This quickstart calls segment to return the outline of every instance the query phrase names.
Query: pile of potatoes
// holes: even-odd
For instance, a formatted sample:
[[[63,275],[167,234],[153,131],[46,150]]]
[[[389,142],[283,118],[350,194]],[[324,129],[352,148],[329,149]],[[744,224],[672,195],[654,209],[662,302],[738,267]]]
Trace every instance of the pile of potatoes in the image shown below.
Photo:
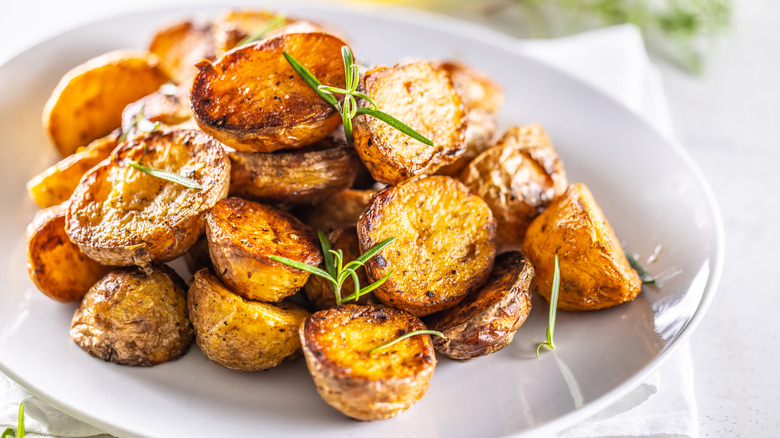
[[[361,421],[389,418],[409,408],[426,393],[436,362],[435,352],[461,361],[491,354],[507,346],[531,310],[532,290],[549,299],[555,255],[560,259],[561,280],[559,309],[596,310],[631,300],[642,290],[640,278],[630,267],[613,232],[585,185],[568,183],[562,161],[541,125],[513,126],[496,139],[496,118],[503,101],[502,88],[481,72],[457,62],[417,59],[392,66],[373,66],[360,75],[360,89],[388,112],[434,142],[426,146],[375,118],[360,114],[353,119],[353,139],[344,138],[340,115],[295,73],[282,55],[289,52],[324,84],[343,88],[345,77],[340,48],[349,44],[339,32],[317,23],[287,18],[265,11],[228,11],[208,23],[178,22],[158,31],[146,52],[116,51],[91,60],[67,73],[44,108],[43,125],[63,159],[28,182],[30,197],[42,207],[27,231],[29,272],[36,286],[53,300],[80,304],[72,319],[71,336],[90,355],[122,365],[151,366],[181,357],[194,341],[210,360],[239,372],[265,370],[303,354],[321,397],[338,410]],[[391,236],[396,239],[356,271],[362,287],[391,274],[383,285],[359,300],[338,306],[329,281],[271,259],[276,255],[326,269],[317,231],[324,231],[333,249],[343,251],[345,263]],[[140,171],[130,163],[175,173],[198,183],[194,189]],[[441,331],[445,337],[417,335],[376,351],[371,350],[405,334],[426,328]],[[187,283],[165,263],[184,256],[193,276]],[[341,292],[342,298],[355,291],[350,278]],[[244,44],[247,37],[263,31],[262,39]]]

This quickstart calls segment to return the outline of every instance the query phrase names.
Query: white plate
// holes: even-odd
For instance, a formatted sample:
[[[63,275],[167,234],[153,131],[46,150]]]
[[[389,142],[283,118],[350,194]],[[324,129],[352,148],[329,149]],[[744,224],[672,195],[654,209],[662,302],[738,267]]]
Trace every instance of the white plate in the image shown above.
[[[123,367],[93,359],[72,343],[67,332],[75,306],[53,302],[37,291],[26,276],[24,230],[36,209],[25,193],[25,182],[56,159],[40,127],[41,107],[63,73],[84,60],[118,47],[144,47],[155,28],[174,17],[194,15],[192,11],[152,12],[112,19],[71,31],[33,48],[0,67],[0,121],[1,241],[0,266],[7,266],[0,302],[0,369],[41,398],[75,416],[121,436],[319,436],[490,437],[549,433],[579,421],[616,401],[654,368],[701,318],[713,296],[723,262],[722,224],[710,190],[698,170],[680,146],[669,143],[628,110],[569,76],[515,53],[511,38],[461,22],[391,9],[361,10],[284,3],[289,14],[319,19],[343,29],[352,39],[355,55],[365,63],[392,63],[407,56],[454,57],[485,70],[504,86],[507,95],[502,121],[504,125],[538,121],[546,127],[566,165],[570,180],[588,184],[623,243],[646,258],[661,243],[664,252],[649,269],[663,279],[662,287],[649,287],[633,302],[610,310],[588,313],[559,313],[555,349],[536,360],[533,347],[545,336],[547,304],[535,299],[533,312],[510,346],[495,355],[463,363],[440,359],[428,393],[415,407],[394,419],[369,424],[349,420],[321,401],[301,360],[264,373],[246,374],[230,371],[207,361],[196,346],[181,360],[147,369]],[[217,13],[216,8],[198,10],[207,14]]]

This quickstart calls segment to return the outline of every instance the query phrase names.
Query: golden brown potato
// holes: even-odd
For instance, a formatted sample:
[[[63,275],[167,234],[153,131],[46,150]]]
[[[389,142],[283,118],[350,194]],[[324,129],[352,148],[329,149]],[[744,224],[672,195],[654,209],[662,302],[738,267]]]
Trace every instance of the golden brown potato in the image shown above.
[[[446,337],[437,337],[433,339],[435,349],[450,358],[464,360],[487,355],[500,350],[511,342],[515,333],[525,321],[531,309],[531,283],[534,276],[534,268],[520,252],[508,252],[497,256],[493,270],[483,285],[455,307],[433,316],[427,323],[430,328],[442,332]]]
[[[38,289],[52,299],[63,302],[79,302],[91,287],[111,269],[101,265],[84,255],[75,244],[71,243],[65,231],[65,217],[67,209],[67,203],[39,210],[27,230],[27,266],[30,277]]]
[[[345,80],[341,49],[346,43],[333,35],[317,32],[305,33],[283,34],[232,50],[213,64],[206,62],[198,64],[200,70],[193,83],[191,99],[195,119],[203,130],[227,145],[244,152],[270,152],[274,150],[307,146],[325,138],[339,125],[341,119],[336,111],[297,75],[284,57],[282,52],[287,52],[313,73],[323,84],[344,87]]]
[[[389,187],[376,195],[358,222],[361,253],[391,236],[397,238],[365,264],[371,282],[382,278],[392,270],[393,274],[384,284],[374,291],[375,296],[385,304],[405,310],[417,316],[423,316],[455,306],[482,282],[490,273],[495,259],[495,221],[487,204],[458,181],[442,175],[408,180],[394,187]]]
[[[429,335],[416,335],[370,354],[370,351],[407,333],[427,328],[419,319],[400,310],[380,305],[345,305],[339,307],[318,312],[306,319],[300,330],[300,337],[305,359],[320,395],[327,403],[347,416],[364,421],[380,420],[392,417],[404,411],[422,398],[429,386],[430,379],[435,369],[436,359]]]
[[[317,237],[310,228],[288,213],[273,207],[235,197],[231,197],[218,203],[206,217],[206,234],[208,238],[210,256],[217,274],[234,292],[248,299],[272,302],[278,302],[299,290],[308,281],[309,273],[272,260],[271,256],[279,256],[315,266],[322,262],[322,256]]]
[[[524,240],[523,251],[536,269],[534,289],[549,301],[554,273],[554,255],[559,257],[560,283],[558,301],[558,308],[566,310],[595,310],[614,306],[634,299],[641,291],[642,283],[637,273],[631,267],[614,232],[586,186],[578,183],[571,186],[531,223]]]
[[[89,145],[73,154],[66,157],[29,181],[27,185],[28,194],[42,208],[58,205],[68,200],[86,172],[108,157],[116,147],[120,130],[116,130],[107,136],[93,141]]]
[[[234,151],[228,152],[231,159],[231,176],[230,193],[244,198],[286,206],[316,203],[333,194],[341,191],[351,186],[359,169],[360,161],[352,147],[347,144],[345,140],[339,141],[331,136],[310,147],[288,151],[279,151],[272,153],[257,153]]]
[[[122,112],[125,106],[156,90],[169,79],[167,75],[157,67],[157,57],[148,54],[128,51],[114,51],[92,59],[72,69],[62,78],[44,107],[43,116],[44,127],[53,143],[64,157],[71,154],[79,147],[108,134],[120,125]]]
[[[378,193],[374,190],[360,190],[348,189],[337,193],[327,198],[315,206],[302,210],[299,214],[304,223],[308,224],[313,230],[328,233],[338,228],[357,224],[359,217],[367,207],[370,201],[371,197]]]
[[[164,265],[153,269],[149,276],[137,269],[117,269],[108,273],[88,291],[73,318],[70,333],[73,340],[89,354],[100,359],[123,365],[138,366],[150,366],[177,359],[186,353],[193,340],[193,330],[187,314],[186,286],[181,278],[171,269]]]
[[[435,146],[429,146],[410,137],[378,119],[360,114],[353,119],[354,145],[365,165],[377,181],[390,184],[396,184],[413,176],[432,174],[442,166],[452,163],[465,151],[464,136],[466,125],[466,113],[460,97],[453,87],[449,74],[439,64],[427,61],[417,61],[391,67],[377,67],[368,71],[363,78],[364,91],[375,100],[381,110],[397,118],[433,142]]]
[[[189,101],[189,85],[183,84],[173,88],[174,93],[168,94],[161,89],[130,104],[122,112],[122,131],[126,133],[125,138],[133,138],[139,135],[143,135],[148,132],[143,130],[138,121],[139,117],[152,122],[158,122],[165,127],[182,129],[178,126],[192,119],[192,113]]]
[[[152,262],[160,262],[170,260],[182,254],[193,245],[204,231],[204,214],[228,194],[230,162],[222,146],[203,132],[187,130],[157,131],[128,142],[110,158],[104,161],[86,174],[72,195],[66,221],[66,229],[70,239],[90,257],[104,264],[123,266],[136,265],[148,270]],[[133,160],[151,168],[169,171],[196,180],[203,190],[194,189],[147,174],[130,166],[127,160]]]
[[[487,202],[494,214],[498,223],[496,238],[499,250],[520,247],[527,229],[533,219],[543,211],[547,205],[566,190],[567,178],[561,161],[552,143],[541,126],[537,124],[523,126],[516,126],[509,129],[496,144],[475,158],[464,170],[460,178],[472,191],[479,195]]]
[[[250,372],[269,369],[296,357],[300,350],[300,342],[296,333],[309,312],[289,302],[273,304],[247,300],[229,290],[207,268],[196,272],[190,285],[188,296],[189,313],[196,333],[196,340],[203,353],[211,360],[220,365],[234,370]]]
[[[177,84],[189,83],[198,71],[195,65],[203,59],[212,60],[216,59],[215,48],[212,32],[212,25],[208,23],[195,23],[191,21],[181,21],[170,25],[158,31],[154,36],[148,50],[158,56],[160,68]]]
[[[356,227],[354,224],[333,231],[327,236],[333,251],[343,250],[344,265],[360,257],[360,251]],[[331,283],[327,280],[316,275],[312,275],[304,287],[305,295],[318,311],[336,306],[335,294]],[[346,298],[355,292],[353,278],[347,278],[341,289],[341,297]],[[365,288],[369,283],[364,266],[356,270],[360,286]],[[361,296],[356,304],[365,304],[376,303],[373,293],[369,293]],[[321,263],[320,268],[326,270],[325,265]],[[349,302],[354,304],[356,302],[351,300]]]
[[[256,35],[258,32],[265,31],[264,36],[269,36],[272,31],[284,26],[295,22],[296,20],[268,10],[226,10],[213,21],[213,39],[215,44],[218,57],[237,46],[241,42],[247,38]]]
[[[190,274],[194,275],[194,273],[204,268],[213,268],[213,266],[210,258],[208,240],[205,234],[200,238],[196,242],[184,255],[184,260]]]

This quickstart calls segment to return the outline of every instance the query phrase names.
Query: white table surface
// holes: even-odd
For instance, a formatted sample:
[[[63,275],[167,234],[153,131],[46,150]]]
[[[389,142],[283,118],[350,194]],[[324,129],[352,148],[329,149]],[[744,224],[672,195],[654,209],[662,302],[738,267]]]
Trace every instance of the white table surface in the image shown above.
[[[696,76],[659,62],[664,79],[676,135],[691,153],[713,187],[724,218],[726,241],[726,263],[718,293],[707,315],[691,338],[695,372],[695,386],[703,437],[739,436],[762,437],[777,436],[780,431],[780,349],[775,311],[780,309],[780,286],[778,282],[776,248],[780,248],[780,177],[776,172],[780,165],[780,31],[776,26],[780,15],[780,0],[737,0],[734,26],[711,52],[703,74]],[[101,18],[149,8],[193,4],[187,0],[135,0],[131,2],[113,2],[102,0],[0,0],[0,64],[34,44],[61,32]],[[451,9],[439,11],[453,15],[465,15],[458,1]],[[257,1],[261,8],[270,2]]]

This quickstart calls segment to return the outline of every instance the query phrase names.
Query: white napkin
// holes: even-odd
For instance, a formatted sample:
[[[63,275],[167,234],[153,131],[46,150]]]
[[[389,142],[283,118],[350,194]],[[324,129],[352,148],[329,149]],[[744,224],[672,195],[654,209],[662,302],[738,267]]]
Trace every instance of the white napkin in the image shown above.
[[[557,40],[521,41],[518,46],[522,52],[569,72],[603,91],[645,118],[667,136],[672,137],[672,128],[659,73],[649,60],[640,35],[635,26],[623,25],[589,32]],[[698,437],[698,414],[694,396],[692,360],[689,345],[685,341],[662,366],[625,397],[591,418],[558,434],[562,438],[603,437]],[[26,427],[31,438],[42,436],[77,437],[108,437],[99,430],[72,418],[35,397],[0,373],[0,432],[6,427],[16,428],[18,405],[24,401],[26,412]]]

